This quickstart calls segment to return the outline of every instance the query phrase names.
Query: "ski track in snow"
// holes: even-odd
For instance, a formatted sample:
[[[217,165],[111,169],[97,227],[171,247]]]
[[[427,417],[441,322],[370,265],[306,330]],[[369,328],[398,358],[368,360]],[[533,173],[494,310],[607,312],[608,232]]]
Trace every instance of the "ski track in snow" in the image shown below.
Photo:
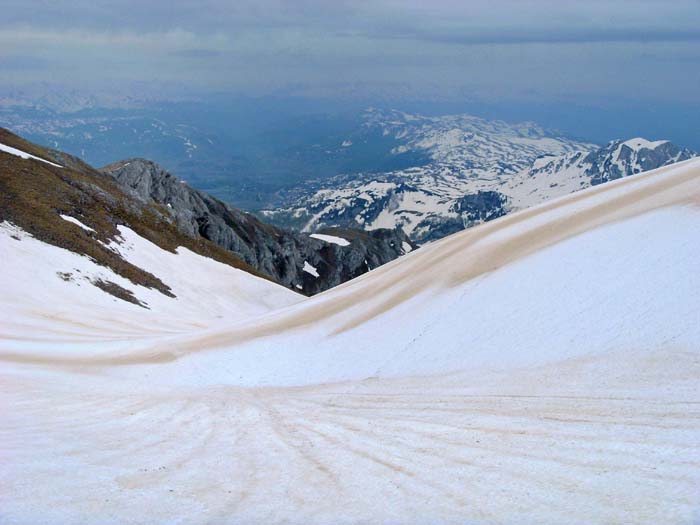
[[[268,283],[213,264],[185,251],[165,256],[127,229],[121,229],[125,242],[115,248],[172,284],[181,305],[139,289],[137,295],[150,299],[152,312],[120,304],[117,311],[128,320],[127,338],[117,322],[106,322],[102,291],[92,289],[88,305],[80,306],[81,294],[72,295],[85,326],[75,316],[47,321],[51,311],[29,292],[19,311],[5,320],[0,341],[0,401],[3,411],[0,439],[0,521],[11,523],[545,523],[693,523],[700,515],[700,317],[700,277],[697,271],[700,241],[700,161],[694,160],[568,196],[435,242],[328,292],[306,300],[277,291]],[[38,342],[22,323],[40,327],[42,322],[69,331],[57,342]],[[4,260],[37,248],[32,239],[3,236]],[[177,275],[182,262],[206,275],[219,271],[204,290]],[[255,316],[235,311],[255,303],[257,290],[266,292]],[[56,279],[48,290],[56,294],[75,284]],[[212,295],[222,282],[231,282],[234,295]],[[3,293],[22,293],[3,279]],[[224,305],[231,319],[217,317]],[[277,310],[270,306],[276,300],[287,302]]]
[[[455,383],[458,378],[365,381],[362,385],[333,385],[292,389],[244,389],[224,387],[166,392],[135,385],[127,391],[102,380],[89,395],[74,390],[74,385],[64,378],[48,387],[25,378],[13,378],[7,402],[16,407],[0,430],[3,450],[12,460],[2,466],[5,518],[28,523],[77,523],[98,520],[102,523],[138,523],[171,522],[176,515],[180,523],[355,523],[462,523],[469,521],[495,523],[683,523],[697,504],[700,410],[698,403],[679,400],[535,395],[463,395],[429,387],[436,380]]]

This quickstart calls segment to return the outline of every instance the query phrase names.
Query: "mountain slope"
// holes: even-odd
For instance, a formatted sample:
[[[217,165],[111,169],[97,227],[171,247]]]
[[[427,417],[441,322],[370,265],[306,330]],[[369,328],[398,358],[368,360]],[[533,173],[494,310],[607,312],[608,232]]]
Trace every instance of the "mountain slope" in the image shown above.
[[[347,241],[340,244],[329,242],[307,235],[284,230],[265,224],[250,214],[238,210],[185,184],[153,162],[142,159],[132,159],[111,164],[103,169],[136,197],[146,202],[162,205],[172,217],[180,231],[193,238],[204,238],[239,256],[256,269],[288,287],[300,290],[309,295],[326,290],[397,258],[413,247],[401,230],[386,229],[369,232],[346,230],[323,230],[319,233],[328,233]]]
[[[146,319],[151,319],[163,329],[186,330],[221,316],[221,309],[238,318],[263,313],[273,308],[298,302],[300,296],[272,282],[270,277],[254,269],[237,256],[203,239],[194,239],[179,232],[164,209],[132,198],[119,187],[114,180],[73,157],[36,146],[0,128],[0,219],[1,255],[7,277],[0,300],[4,317],[3,335],[9,338],[33,325],[36,329],[36,338],[42,339],[65,323],[83,327],[91,321],[107,322],[127,334]],[[177,268],[220,278],[216,282],[200,283],[196,289],[178,272]],[[50,319],[36,315],[37,304],[59,299],[61,304]],[[215,306],[201,304],[201,294],[210,295]],[[103,329],[96,329],[92,335],[100,334]]]
[[[103,245],[118,237],[117,225],[122,224],[132,228],[145,238],[154,242],[164,249],[173,250],[180,245],[202,255],[211,257],[259,276],[264,276],[245,263],[238,257],[206,241],[185,236],[170,224],[170,219],[162,208],[135,200],[125,193],[112,178],[94,169],[77,158],[30,143],[0,127],[0,160],[1,164],[0,221],[8,221],[40,239],[91,257],[119,273],[134,273],[126,277],[146,282],[150,279],[140,274],[137,268],[130,268]],[[87,236],[59,219],[62,214],[79,218],[94,231],[94,235]]]
[[[697,488],[700,483],[700,348],[698,250],[700,243],[700,160],[691,160],[579,192],[481,225],[431,244],[323,294],[253,319],[213,322],[187,334],[157,333],[144,321],[141,336],[125,337],[108,324],[92,321],[84,330],[103,328],[102,338],[80,345],[82,331],[75,328],[60,341],[37,343],[30,332],[0,341],[2,404],[10,408],[0,431],[0,450],[11,460],[0,463],[0,508],[9,522],[121,523],[162,522],[369,523],[692,523],[698,511]],[[57,298],[35,305],[38,315],[52,316]]]
[[[340,244],[276,228],[184,184],[152,162],[139,159],[113,164],[107,172],[96,170],[75,157],[37,146],[0,127],[0,160],[3,171],[0,175],[0,222],[7,221],[39,239],[90,257],[136,284],[155,288],[168,295],[168,286],[157,277],[132,265],[110,247],[110,243],[119,237],[118,225],[128,226],[140,236],[169,251],[182,247],[261,277],[272,280],[296,291],[311,295],[337,285],[404,254],[414,247],[400,230],[365,232],[346,229],[324,229],[318,232],[345,239]],[[85,224],[94,232],[89,233],[60,219],[64,215]],[[130,295],[122,291],[117,294],[124,300]]]

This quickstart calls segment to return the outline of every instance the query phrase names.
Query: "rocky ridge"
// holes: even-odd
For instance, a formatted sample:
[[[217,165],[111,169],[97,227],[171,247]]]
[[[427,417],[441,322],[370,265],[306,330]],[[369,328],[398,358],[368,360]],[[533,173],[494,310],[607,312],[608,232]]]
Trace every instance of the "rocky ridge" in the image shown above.
[[[324,291],[399,257],[415,246],[399,228],[381,229],[367,232],[344,228],[319,228],[316,232],[348,241],[340,244],[315,238],[307,234],[290,231],[266,224],[251,214],[242,211],[191,187],[153,162],[145,159],[127,159],[102,168],[103,172],[110,175],[130,194],[143,202],[159,204],[171,218],[173,224],[183,233],[193,238],[205,239],[239,256],[248,264],[283,285],[309,295]]]

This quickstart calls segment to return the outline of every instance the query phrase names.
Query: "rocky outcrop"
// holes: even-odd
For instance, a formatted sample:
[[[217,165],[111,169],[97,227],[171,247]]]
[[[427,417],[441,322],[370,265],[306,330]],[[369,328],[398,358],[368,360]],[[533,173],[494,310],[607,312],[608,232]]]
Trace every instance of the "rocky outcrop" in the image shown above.
[[[383,229],[366,232],[348,229],[333,229],[319,231],[349,241],[341,244],[315,238],[310,235],[289,231],[269,225],[250,214],[234,208],[221,201],[191,187],[153,162],[142,159],[128,159],[106,167],[102,170],[115,178],[125,191],[144,201],[160,204],[179,230],[191,237],[206,239],[236,254],[253,267],[281,284],[309,295],[321,292],[362,274],[402,255],[414,246],[400,229],[393,230]]]
[[[481,223],[489,221],[505,215],[510,211],[508,199],[505,195],[495,191],[479,191],[475,193],[468,194],[454,200],[449,209],[449,214],[439,215],[429,215],[418,223],[416,230],[421,233],[419,239],[421,243],[431,242],[453,234]]]
[[[457,199],[450,210],[460,214],[465,228],[503,216],[508,212],[507,205],[508,200],[506,196],[496,191],[479,191],[473,194],[468,194]]]

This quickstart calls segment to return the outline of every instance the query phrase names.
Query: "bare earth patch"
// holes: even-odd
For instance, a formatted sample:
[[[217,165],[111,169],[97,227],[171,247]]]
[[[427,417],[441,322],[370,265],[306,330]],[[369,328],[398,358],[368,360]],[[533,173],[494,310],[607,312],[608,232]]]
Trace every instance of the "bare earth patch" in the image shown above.
[[[133,293],[133,292],[111,281],[98,278],[91,281],[92,284],[109,294],[117,298],[142,307],[148,309],[148,306],[137,298]],[[68,278],[63,280],[69,280]]]

